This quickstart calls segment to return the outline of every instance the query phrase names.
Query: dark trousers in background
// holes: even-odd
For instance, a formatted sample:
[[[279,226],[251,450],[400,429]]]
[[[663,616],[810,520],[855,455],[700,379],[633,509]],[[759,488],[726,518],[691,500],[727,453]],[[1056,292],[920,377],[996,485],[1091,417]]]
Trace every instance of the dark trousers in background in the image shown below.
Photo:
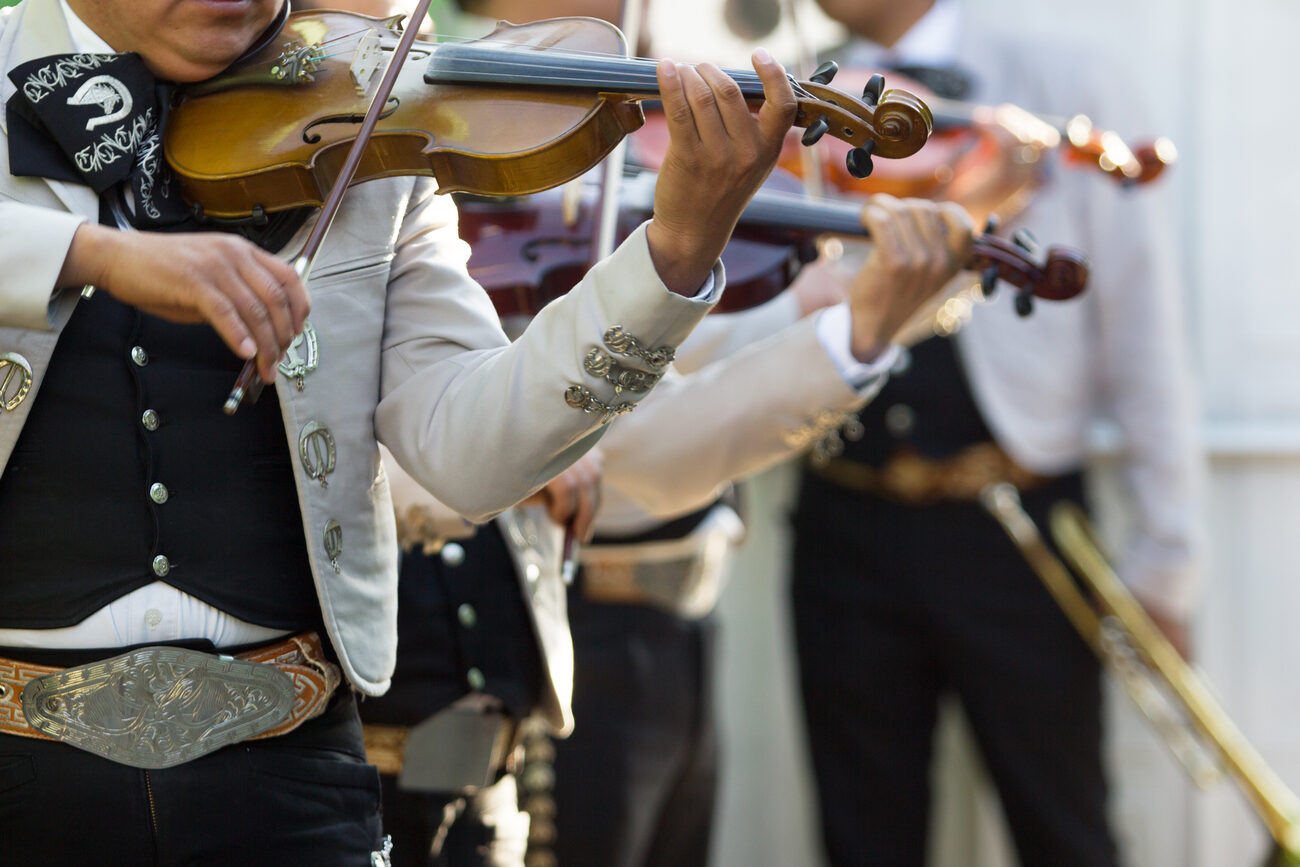
[[[924,507],[903,506],[857,493],[805,472],[795,523],[793,602],[802,694],[819,796],[824,843],[833,866],[918,867],[924,863],[930,802],[930,762],[939,697],[950,690],[960,701],[996,785],[1023,867],[1113,867],[1118,859],[1105,814],[1106,786],[1100,757],[1101,733],[1100,665],[995,520],[976,503],[945,503]],[[1048,506],[1061,499],[1082,500],[1082,479],[1071,474],[1023,495],[1026,508],[1042,527]]]
[[[345,686],[322,715],[283,736],[233,745],[170,769],[147,771],[116,763],[61,743],[0,734],[0,860],[7,864],[58,865],[62,867],[200,867],[309,865],[367,867],[381,844],[379,774],[366,760],[355,699]]]
[[[713,621],[689,621],[649,606],[592,604],[570,592],[570,612],[576,655],[574,700],[575,730],[571,737],[556,743],[557,856],[560,867],[702,867],[707,863],[717,781],[717,751],[712,689]]]
[[[468,795],[419,794],[398,789],[396,776],[381,775],[384,797],[384,829],[393,839],[392,867],[523,867],[528,838],[528,816],[520,814],[515,777],[505,773],[498,782]]]

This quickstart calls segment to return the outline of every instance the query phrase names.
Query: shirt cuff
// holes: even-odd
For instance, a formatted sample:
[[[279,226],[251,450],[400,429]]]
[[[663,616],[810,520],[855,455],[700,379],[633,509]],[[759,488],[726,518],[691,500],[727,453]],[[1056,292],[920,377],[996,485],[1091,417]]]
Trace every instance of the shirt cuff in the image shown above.
[[[700,289],[695,295],[691,296],[690,300],[701,301],[711,303],[717,300],[715,296],[715,290],[717,286],[713,271],[710,271],[704,283]]]
[[[872,363],[859,362],[853,355],[851,349],[851,322],[848,304],[840,304],[825,309],[818,317],[816,331],[818,339],[840,375],[849,386],[861,393],[880,388],[899,356],[899,347],[893,344]]]

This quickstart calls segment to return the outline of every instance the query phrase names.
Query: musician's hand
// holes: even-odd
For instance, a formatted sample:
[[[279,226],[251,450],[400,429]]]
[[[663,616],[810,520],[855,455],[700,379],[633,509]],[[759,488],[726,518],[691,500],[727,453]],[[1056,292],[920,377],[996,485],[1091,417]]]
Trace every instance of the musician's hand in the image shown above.
[[[586,543],[594,535],[595,517],[600,504],[603,469],[603,454],[597,446],[589,451],[537,493],[523,502],[545,504],[549,518],[562,526],[571,522],[575,538]]]
[[[655,195],[654,216],[647,231],[652,260],[661,279],[670,290],[690,296],[699,290],[725,246],[740,213],[771,170],[796,113],[796,99],[783,69],[761,48],[753,56],[754,66],[764,85],[765,100],[756,117],[750,111],[737,83],[710,63],[694,67],[665,60],[658,64],[658,78],[671,142],[660,171]]]
[[[60,274],[59,286],[93,285],[122,302],[169,321],[181,323],[208,322],[239,358],[255,358],[263,382],[272,382],[279,361],[294,338],[302,330],[311,306],[307,292],[292,267],[243,238],[225,233],[169,234],[125,231],[88,223],[78,228]]]
[[[815,311],[846,301],[851,274],[846,274],[833,262],[822,257],[802,267],[788,289],[798,303],[800,317],[805,317]]]
[[[852,352],[862,362],[874,361],[896,338],[901,328],[925,302],[941,290],[969,259],[973,228],[970,216],[961,208],[949,202],[938,203],[919,199],[900,200],[886,195],[876,195],[866,203],[861,217],[873,240],[872,250],[863,266],[854,276],[849,289]]]

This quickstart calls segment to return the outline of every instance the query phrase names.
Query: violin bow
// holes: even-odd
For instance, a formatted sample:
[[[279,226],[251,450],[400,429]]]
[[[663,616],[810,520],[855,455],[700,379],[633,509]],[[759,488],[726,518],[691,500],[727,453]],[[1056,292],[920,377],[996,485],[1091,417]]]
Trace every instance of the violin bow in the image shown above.
[[[335,182],[316,222],[303,248],[293,262],[293,268],[303,282],[307,281],[316,257],[341,205],[343,197],[357,170],[381,114],[420,28],[419,24],[427,15],[431,0],[418,0],[373,97],[356,136]],[[223,411],[228,415],[233,415],[245,401],[253,404],[259,396],[265,384],[256,372],[255,358],[246,361],[223,407]]]

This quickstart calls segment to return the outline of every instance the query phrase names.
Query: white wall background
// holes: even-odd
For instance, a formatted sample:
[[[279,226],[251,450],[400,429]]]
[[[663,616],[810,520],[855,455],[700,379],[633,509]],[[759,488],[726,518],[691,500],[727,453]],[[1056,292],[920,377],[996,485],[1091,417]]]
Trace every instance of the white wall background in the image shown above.
[[[1159,194],[1173,197],[1181,231],[1191,317],[1189,339],[1202,379],[1206,438],[1212,470],[1209,519],[1213,540],[1210,582],[1195,624],[1198,662],[1237,724],[1285,781],[1300,789],[1300,649],[1294,640],[1295,616],[1300,610],[1300,551],[1295,542],[1300,510],[1300,293],[1290,255],[1295,251],[1300,174],[1291,163],[1297,134],[1294,47],[1300,28],[1300,5],[1288,0],[1107,0],[966,0],[970,12],[1027,34],[1068,34],[1122,56],[1150,107],[1146,119],[1096,120],[1132,135],[1164,133],[1176,139],[1182,158]],[[726,778],[714,864],[718,867],[818,864],[791,667],[785,597],[785,531],[781,511],[789,493],[789,475],[777,471],[760,480],[751,538],[725,602],[720,697],[726,734]],[[1230,782],[1207,794],[1195,793],[1162,747],[1116,691],[1112,697],[1110,748],[1116,824],[1131,867],[1229,867],[1260,862],[1266,836]],[[995,802],[982,792],[982,779],[960,726],[951,721],[941,733],[943,762],[933,863],[947,867],[1011,864]],[[717,57],[720,46],[731,63],[743,63],[749,46],[722,41],[709,21],[718,0],[656,0],[652,25],[661,52],[682,58]],[[788,33],[765,40],[778,55],[790,56]],[[1101,488],[1110,486],[1102,459]]]

